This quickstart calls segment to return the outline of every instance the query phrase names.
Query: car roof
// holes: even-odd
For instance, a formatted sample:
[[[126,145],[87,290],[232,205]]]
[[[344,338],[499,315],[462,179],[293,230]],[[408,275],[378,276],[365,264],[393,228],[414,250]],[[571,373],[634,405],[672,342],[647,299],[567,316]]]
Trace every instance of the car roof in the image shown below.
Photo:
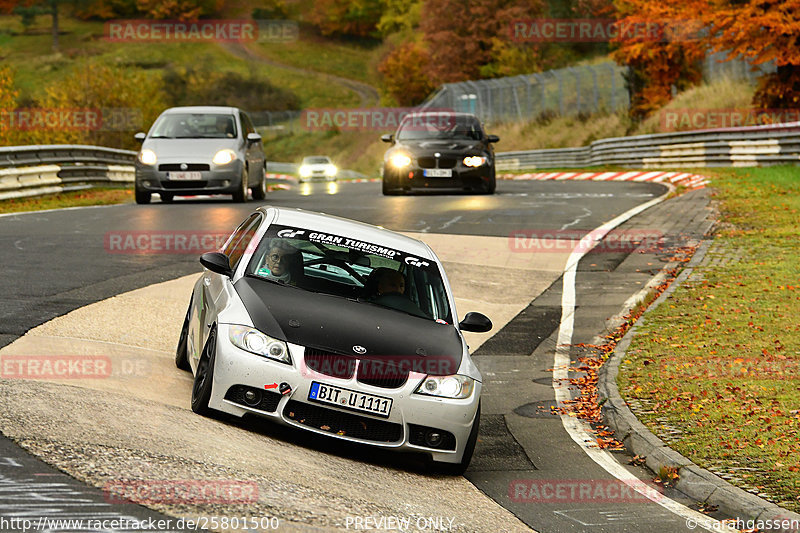
[[[438,110],[434,111],[418,111],[411,113],[405,116],[417,117],[415,116],[441,116],[439,115],[452,116],[458,118],[473,118],[477,119],[476,115],[471,113],[459,112],[444,110]]]
[[[225,114],[234,114],[240,110],[238,108],[226,106],[184,106],[180,107],[174,107],[166,110],[161,114],[186,113],[213,114],[227,113]]]
[[[316,212],[299,209],[269,206],[265,206],[257,209],[267,214],[272,210],[276,215],[273,223],[309,229],[353,238],[371,243],[378,244],[428,259],[435,259],[428,246],[424,243],[418,240],[384,228],[348,219]]]
[[[309,155],[311,156],[306,156],[303,158],[304,160],[318,158],[322,158],[330,160],[330,158],[329,156],[321,155]]]

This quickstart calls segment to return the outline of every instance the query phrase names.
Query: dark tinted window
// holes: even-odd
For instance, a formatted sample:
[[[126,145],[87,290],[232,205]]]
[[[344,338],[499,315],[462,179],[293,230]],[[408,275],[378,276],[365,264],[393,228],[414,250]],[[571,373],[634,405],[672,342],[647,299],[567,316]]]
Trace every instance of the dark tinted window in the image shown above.
[[[223,249],[223,252],[228,256],[231,267],[235,270],[242,257],[256,232],[261,222],[261,215],[258,213],[254,213],[243,222],[235,231]]]
[[[358,300],[366,305],[377,305],[427,319],[452,323],[446,290],[437,263],[374,243],[306,229],[272,225],[265,234],[248,265],[246,274],[296,287],[300,289]]]

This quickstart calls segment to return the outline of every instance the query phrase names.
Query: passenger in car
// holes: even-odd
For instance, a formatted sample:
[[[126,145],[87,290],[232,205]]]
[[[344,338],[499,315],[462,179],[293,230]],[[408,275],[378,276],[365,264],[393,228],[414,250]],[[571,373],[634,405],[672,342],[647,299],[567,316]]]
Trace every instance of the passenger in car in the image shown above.
[[[378,278],[377,289],[377,295],[379,296],[393,293],[403,295],[405,292],[405,277],[401,272],[389,269],[384,270]]]

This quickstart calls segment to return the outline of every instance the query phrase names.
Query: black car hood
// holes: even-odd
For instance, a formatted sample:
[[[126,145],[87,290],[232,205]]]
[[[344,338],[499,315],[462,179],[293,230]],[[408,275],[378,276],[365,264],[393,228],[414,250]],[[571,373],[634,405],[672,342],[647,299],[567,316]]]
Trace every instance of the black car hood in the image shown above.
[[[481,152],[486,150],[485,146],[482,142],[473,140],[449,140],[444,139],[440,140],[424,140],[414,141],[408,140],[398,141],[397,146],[402,146],[417,155],[429,152],[432,153],[437,151],[444,152]]]
[[[430,371],[435,366],[430,364],[428,373],[455,373],[462,359],[462,343],[455,327],[371,304],[313,292],[251,277],[244,277],[233,284],[257,329],[270,336],[306,347],[362,358],[395,357],[414,359],[438,359],[436,366],[441,372]],[[366,347],[366,354],[355,354],[353,346]]]

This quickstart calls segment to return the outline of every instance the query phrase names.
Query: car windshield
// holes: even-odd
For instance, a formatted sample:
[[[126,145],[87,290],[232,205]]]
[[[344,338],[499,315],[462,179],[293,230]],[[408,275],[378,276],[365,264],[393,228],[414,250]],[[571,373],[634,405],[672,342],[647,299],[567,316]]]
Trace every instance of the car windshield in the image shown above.
[[[329,164],[330,160],[326,157],[306,157],[303,161],[304,164],[314,165],[321,164]]]
[[[482,136],[482,129],[480,123],[475,117],[457,115],[450,113],[435,113],[419,115],[409,115],[404,118],[395,137],[399,140],[420,140],[435,139],[458,140],[480,140]]]
[[[169,113],[161,116],[154,125],[150,137],[154,138],[233,138],[237,136],[236,125],[233,115],[227,114],[183,113]]]
[[[427,319],[452,323],[447,294],[437,263],[377,244],[346,237],[300,228],[272,225],[261,240],[246,270],[246,274],[274,282],[283,283],[300,289],[357,300],[365,305],[376,305]]]

